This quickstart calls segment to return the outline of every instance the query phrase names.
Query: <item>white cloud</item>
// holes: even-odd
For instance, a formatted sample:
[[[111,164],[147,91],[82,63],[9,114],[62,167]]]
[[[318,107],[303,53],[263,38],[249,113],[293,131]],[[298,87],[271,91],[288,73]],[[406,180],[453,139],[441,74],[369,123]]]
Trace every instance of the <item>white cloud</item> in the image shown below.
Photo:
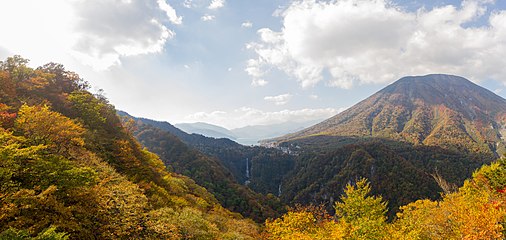
[[[158,0],[156,2],[138,0],[127,3],[119,3],[113,0],[106,0],[99,3],[92,3],[88,1],[76,2],[73,7],[76,9],[76,17],[80,19],[75,29],[79,36],[78,40],[72,49],[76,57],[85,63],[87,63],[97,69],[105,69],[113,65],[120,64],[120,57],[161,52],[167,40],[172,38],[175,34],[162,23],[167,19],[172,23],[177,24],[181,23],[181,17],[177,17],[174,9],[162,0]]]
[[[225,3],[225,0],[212,0],[209,6],[207,7],[210,9],[218,9],[224,7]]]
[[[211,21],[215,19],[215,16],[213,15],[206,14],[202,16],[201,19],[203,21]]]
[[[178,17],[174,9],[163,0],[133,0],[71,1],[57,0],[51,1],[22,0],[18,1],[0,1],[0,28],[2,32],[0,39],[0,47],[6,49],[10,52],[32,59],[35,63],[52,61],[69,62],[76,60],[97,70],[103,70],[115,65],[121,64],[121,57],[158,53],[162,51],[167,40],[171,39],[176,34],[168,28],[168,24],[178,24],[182,23],[182,18]]]
[[[187,116],[186,119],[220,119],[224,117],[227,113],[223,111],[214,111],[209,113],[203,112],[198,112]]]
[[[292,97],[292,95],[290,94],[280,94],[282,95],[272,96],[268,96],[264,97],[264,100],[271,102],[272,102],[276,105],[284,105],[289,102]]]
[[[263,64],[261,59],[255,60],[257,59],[251,59],[247,61],[247,66],[245,69],[248,75],[253,76],[251,84],[251,85],[255,87],[268,85],[268,81],[267,81],[261,77],[265,74],[264,70],[262,70],[262,66]]]
[[[344,109],[323,108],[319,109],[309,109],[287,110],[268,112],[249,107],[242,107],[229,112],[221,111],[208,112],[210,113],[200,112],[186,116],[184,120],[188,122],[205,122],[222,126],[231,129],[241,127],[248,125],[264,125],[281,123],[291,121],[300,122],[304,122],[329,118],[335,115]]]
[[[252,86],[255,87],[262,87],[268,84],[268,81],[267,81],[263,79],[253,79],[251,83]]]
[[[185,1],[181,4],[186,8],[192,8],[193,6],[193,1],[191,0],[183,0]]]
[[[319,98],[319,96],[315,94],[311,94],[310,96],[309,94],[309,98],[313,99],[314,100],[320,99]]]
[[[304,87],[312,86],[323,80],[330,86],[350,88],[357,84],[389,82],[406,75],[417,75],[431,73],[448,73],[460,75],[474,80],[490,78],[506,82],[506,57],[506,11],[494,11],[487,17],[486,6],[494,1],[468,0],[462,1],[461,6],[447,5],[428,10],[423,8],[413,12],[402,9],[385,0],[352,0],[330,1],[304,0],[294,2],[279,14],[283,20],[283,28],[278,32],[267,28],[258,30],[260,40],[246,46],[256,52],[257,57],[247,62],[246,72],[254,79],[263,79],[268,71],[274,67],[295,78]],[[489,18],[486,26],[471,27],[476,20],[484,16]]]
[[[243,22],[241,25],[241,27],[246,28],[251,28],[253,25],[253,23],[249,21],[245,21],[247,22]]]
[[[181,24],[182,22],[182,18],[181,16],[177,16],[177,14],[174,8],[168,4],[167,4],[165,0],[157,0],[158,5],[160,9],[164,11],[171,22],[175,24]]]

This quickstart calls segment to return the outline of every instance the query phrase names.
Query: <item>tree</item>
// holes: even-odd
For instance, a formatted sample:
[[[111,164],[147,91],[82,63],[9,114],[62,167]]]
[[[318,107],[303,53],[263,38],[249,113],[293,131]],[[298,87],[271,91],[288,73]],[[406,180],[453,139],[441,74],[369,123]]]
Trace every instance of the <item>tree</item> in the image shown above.
[[[13,127],[15,118],[16,118],[17,114],[15,113],[10,112],[10,108],[11,109],[8,105],[1,103],[0,104],[0,127],[7,128],[9,128]]]
[[[473,178],[466,181],[463,187],[457,192],[444,195],[441,201],[420,200],[409,204],[401,208],[401,212],[397,214],[398,219],[394,224],[393,236],[400,239],[504,239],[504,226],[506,218],[506,194],[502,191],[506,186],[506,159],[501,159],[490,165],[484,166],[473,174]]]
[[[106,104],[94,97],[91,93],[84,91],[73,91],[67,98],[76,114],[82,121],[82,122],[90,128],[94,129],[98,128],[106,122],[106,118],[102,116],[102,112],[106,109]]]
[[[311,212],[303,211],[297,212],[289,212],[281,217],[272,221],[266,220],[266,229],[272,239],[293,239],[297,238],[302,239],[310,239],[312,234],[316,233],[317,229],[316,223],[316,219]]]
[[[57,232],[56,228],[54,227],[50,227],[39,233],[35,238],[31,238],[29,232],[25,230],[18,230],[14,228],[10,228],[0,233],[0,239],[21,240],[29,239],[40,240],[67,240],[69,237],[67,233],[63,232]]]
[[[42,144],[46,145],[55,152],[63,154],[67,156],[71,156],[71,151],[84,145],[83,135],[85,130],[81,125],[59,113],[51,111],[48,106],[33,106],[23,105],[19,110],[17,118],[15,122],[15,127],[19,130],[30,140],[33,145]]]
[[[0,100],[3,102],[7,102],[11,100],[16,94],[16,85],[14,81],[12,79],[10,75],[7,71],[0,70]]]
[[[349,239],[381,239],[385,237],[386,231],[386,220],[387,204],[383,201],[381,197],[368,196],[371,190],[371,186],[366,179],[361,179],[356,183],[356,187],[350,184],[346,185],[345,194],[341,198],[341,202],[336,202],[335,204],[336,216],[341,225],[342,223],[349,228]]]
[[[18,55],[14,55],[13,57],[9,57],[4,61],[0,61],[0,70],[8,72],[10,76],[10,78],[14,80],[14,82],[19,82],[23,80],[28,78],[33,72],[33,69],[30,68],[26,66],[30,60],[26,59],[25,59]]]

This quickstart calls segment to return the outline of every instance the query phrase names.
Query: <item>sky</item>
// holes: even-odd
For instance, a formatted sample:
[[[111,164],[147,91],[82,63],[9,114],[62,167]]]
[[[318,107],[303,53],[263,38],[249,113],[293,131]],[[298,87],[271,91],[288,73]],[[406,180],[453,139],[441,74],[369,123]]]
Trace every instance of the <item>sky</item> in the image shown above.
[[[278,0],[1,0],[0,5],[0,60],[16,54],[30,60],[30,66],[37,67],[49,62],[61,63],[69,70],[77,73],[92,86],[91,91],[102,89],[109,100],[118,109],[126,111],[132,115],[175,123],[188,122],[207,122],[231,129],[248,125],[272,124],[290,121],[302,122],[328,118],[355,104],[403,76],[436,73],[459,75],[479,84],[501,96],[506,98],[506,0],[428,0],[424,1],[408,0],[304,0],[300,1]]]

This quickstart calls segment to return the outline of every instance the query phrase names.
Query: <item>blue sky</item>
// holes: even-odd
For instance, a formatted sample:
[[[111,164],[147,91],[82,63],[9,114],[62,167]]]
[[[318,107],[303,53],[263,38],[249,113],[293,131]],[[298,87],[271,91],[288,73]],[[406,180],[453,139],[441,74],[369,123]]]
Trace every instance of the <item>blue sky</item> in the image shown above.
[[[106,96],[117,108],[138,116],[168,121],[172,123],[203,121],[231,128],[249,125],[311,120],[327,118],[358,102],[402,76],[435,73],[445,73],[463,76],[505,97],[506,68],[506,1],[498,0],[436,1],[338,0],[332,1],[243,0],[52,0],[9,0],[0,2],[0,59],[17,53],[30,60],[34,67],[51,61],[61,63],[91,83],[94,91],[103,88]]]

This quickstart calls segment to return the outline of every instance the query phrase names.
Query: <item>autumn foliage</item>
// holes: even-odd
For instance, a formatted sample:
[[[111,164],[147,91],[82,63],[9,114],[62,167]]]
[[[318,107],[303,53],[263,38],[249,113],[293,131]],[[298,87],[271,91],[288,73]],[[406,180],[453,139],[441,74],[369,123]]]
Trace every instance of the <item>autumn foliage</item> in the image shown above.
[[[379,197],[369,196],[370,187],[364,178],[353,184],[348,184],[342,197],[335,205],[336,215],[332,218],[316,220],[315,212],[303,210],[290,211],[279,219],[265,222],[269,239],[410,239],[504,239],[506,220],[506,195],[503,190],[506,185],[506,159],[502,158],[491,164],[484,166],[473,174],[473,178],[467,181],[457,192],[445,194],[441,201],[420,200],[401,207],[400,211],[392,222],[386,222],[386,205]]]
[[[297,206],[278,219],[266,220],[264,232],[252,221],[222,207],[216,197],[189,178],[169,171],[159,157],[143,148],[123,126],[113,106],[102,96],[87,91],[88,85],[75,73],[65,70],[62,65],[51,63],[35,69],[27,66],[28,60],[16,56],[0,62],[0,239],[262,239],[505,239],[506,227],[506,159],[501,159],[480,169],[456,191],[443,194],[441,200],[419,200],[401,207],[395,218],[387,220],[387,204],[382,197],[371,195],[371,186],[364,178],[351,182],[345,187],[343,196],[334,204],[335,214],[329,214],[323,206]],[[217,182],[208,182],[208,187]]]
[[[189,178],[168,171],[158,156],[143,149],[123,127],[114,108],[104,97],[87,92],[87,84],[76,74],[65,70],[62,65],[51,63],[35,69],[27,67],[28,60],[16,56],[0,62],[0,239],[220,239],[258,239],[259,231],[257,224],[223,208],[212,195]]]

